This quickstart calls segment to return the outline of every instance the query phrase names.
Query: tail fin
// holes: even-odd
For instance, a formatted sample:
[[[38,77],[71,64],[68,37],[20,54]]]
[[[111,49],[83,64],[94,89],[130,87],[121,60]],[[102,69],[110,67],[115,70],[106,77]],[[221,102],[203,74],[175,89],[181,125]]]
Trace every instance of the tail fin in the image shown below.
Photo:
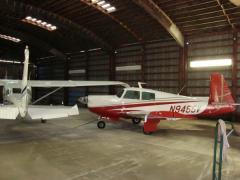
[[[211,73],[210,86],[209,103],[209,104],[214,103],[234,103],[234,99],[233,98],[230,90],[222,74],[217,73],[213,73],[212,75]]]
[[[21,88],[23,93],[23,90],[27,87],[28,75],[29,58],[29,50],[27,45],[24,52],[25,56],[24,67],[23,72],[22,83]]]

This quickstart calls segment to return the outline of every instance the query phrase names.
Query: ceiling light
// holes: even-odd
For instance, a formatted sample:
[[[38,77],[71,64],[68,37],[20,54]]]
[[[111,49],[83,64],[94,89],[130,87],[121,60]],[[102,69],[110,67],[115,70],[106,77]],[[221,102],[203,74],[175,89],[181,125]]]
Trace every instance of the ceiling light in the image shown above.
[[[33,18],[31,16],[27,16],[26,18],[27,20],[31,20]]]
[[[53,31],[57,29],[57,27],[51,24],[36,18],[30,17],[32,16],[28,16],[23,19],[21,20],[24,22],[37,26],[50,31]]]
[[[2,34],[0,34],[0,38],[7,40],[12,41],[16,43],[20,42],[21,40],[15,37],[10,36]]]
[[[102,5],[101,7],[105,9],[111,6],[108,2],[107,4]]]
[[[102,5],[106,3],[106,1],[102,0],[104,1],[100,1],[96,3],[101,6]]]
[[[112,7],[105,9],[110,13],[116,11],[116,8],[112,6]]]
[[[97,6],[99,8],[103,9],[103,10],[108,12],[109,13],[116,11],[116,8],[115,7],[111,5],[112,4],[104,0],[91,0],[91,2],[95,5],[93,6]]]
[[[190,63],[190,67],[192,68],[196,68],[211,67],[215,67],[230,66],[232,65],[232,59],[218,59],[214,60],[205,60],[191,61]]]
[[[92,3],[96,3],[100,1],[101,0],[92,0]]]
[[[22,62],[14,60],[10,60],[0,59],[0,62],[3,63],[10,63],[17,64],[21,64]]]

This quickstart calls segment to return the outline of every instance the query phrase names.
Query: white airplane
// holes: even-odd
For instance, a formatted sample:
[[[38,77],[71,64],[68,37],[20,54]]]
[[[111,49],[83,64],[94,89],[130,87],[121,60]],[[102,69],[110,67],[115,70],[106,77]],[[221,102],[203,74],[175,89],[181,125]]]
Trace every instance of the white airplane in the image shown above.
[[[122,85],[123,86],[128,87],[128,85],[124,83],[116,81],[56,81],[34,80],[28,80],[29,53],[28,47],[26,45],[25,54],[25,59],[24,64],[23,75],[22,80],[18,80],[0,79],[0,86],[3,86],[3,91],[4,99],[11,104],[7,104],[0,105],[0,119],[7,119],[14,120],[18,118],[37,120],[35,119],[41,120],[42,123],[45,123],[47,119],[52,119],[64,117],[67,117],[71,115],[77,115],[79,114],[77,105],[72,107],[62,106],[47,106],[31,105],[31,94],[32,96],[31,89],[33,87],[41,87],[45,88],[54,87],[58,87],[57,89],[34,102],[37,102],[60,89],[58,88],[67,87],[94,86]]]
[[[235,106],[240,104],[235,104],[233,98],[227,84],[222,75],[218,73],[211,74],[210,85],[210,90],[209,97],[190,97],[158,91],[142,88],[140,83],[139,88],[127,87],[121,92],[114,96],[101,96],[93,95],[80,99],[80,102],[86,102],[90,111],[99,115],[98,128],[105,128],[105,121],[116,121],[122,118],[131,119],[134,124],[139,124],[143,120],[144,122],[143,131],[146,135],[156,131],[158,123],[162,120],[176,120],[182,118],[216,118],[230,115],[236,110]]]

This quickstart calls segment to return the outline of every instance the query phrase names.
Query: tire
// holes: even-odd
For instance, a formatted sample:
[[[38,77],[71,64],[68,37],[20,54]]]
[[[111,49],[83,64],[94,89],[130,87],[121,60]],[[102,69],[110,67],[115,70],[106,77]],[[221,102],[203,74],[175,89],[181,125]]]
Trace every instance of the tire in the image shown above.
[[[133,124],[139,124],[141,121],[141,119],[135,118],[133,118],[132,121]]]
[[[99,121],[97,124],[97,127],[100,129],[104,129],[106,125],[107,124],[103,121]]]
[[[46,123],[48,121],[46,120],[41,120],[41,123]]]

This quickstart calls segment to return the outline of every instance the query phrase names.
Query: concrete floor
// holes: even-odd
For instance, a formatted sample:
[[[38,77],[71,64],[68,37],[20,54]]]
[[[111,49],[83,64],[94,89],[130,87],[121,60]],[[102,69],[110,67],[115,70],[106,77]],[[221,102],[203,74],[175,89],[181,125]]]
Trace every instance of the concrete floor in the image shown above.
[[[105,130],[97,129],[94,115],[85,110],[81,110],[81,115],[77,117],[73,117],[66,120],[63,119],[50,121],[46,124],[42,124],[38,122],[28,122],[8,121],[2,120],[0,126],[0,180],[93,180],[97,179],[112,180],[158,180],[207,180],[211,179],[212,169],[213,139],[213,127],[216,125],[214,121],[193,120],[171,121],[164,121],[160,123],[158,132],[150,136],[143,135],[140,127],[127,122],[112,124],[108,124]],[[231,136],[230,141],[231,148],[229,151],[228,162],[224,162],[223,173],[223,180],[235,180],[240,179],[240,137],[235,136]]]

